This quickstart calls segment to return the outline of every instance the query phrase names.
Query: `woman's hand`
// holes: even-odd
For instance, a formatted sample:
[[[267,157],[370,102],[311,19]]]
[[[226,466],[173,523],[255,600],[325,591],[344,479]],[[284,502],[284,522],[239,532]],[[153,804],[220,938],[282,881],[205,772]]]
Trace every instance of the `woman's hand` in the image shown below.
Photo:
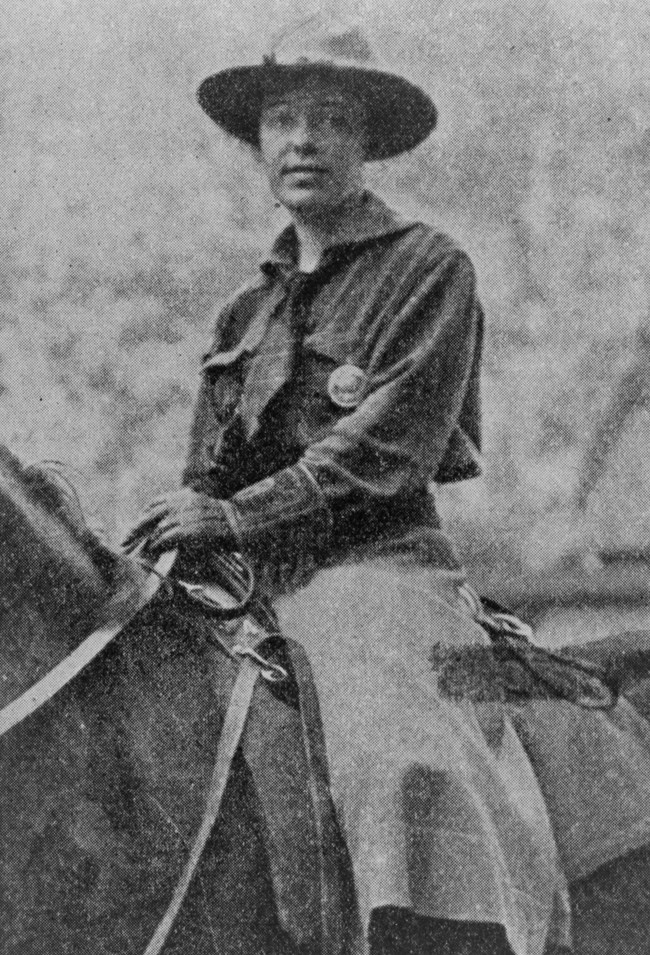
[[[123,542],[123,548],[128,554],[145,542],[147,553],[153,556],[159,552],[186,544],[196,544],[220,546],[234,549],[238,547],[237,537],[235,533],[228,503],[188,488],[159,496],[149,504],[138,521]]]

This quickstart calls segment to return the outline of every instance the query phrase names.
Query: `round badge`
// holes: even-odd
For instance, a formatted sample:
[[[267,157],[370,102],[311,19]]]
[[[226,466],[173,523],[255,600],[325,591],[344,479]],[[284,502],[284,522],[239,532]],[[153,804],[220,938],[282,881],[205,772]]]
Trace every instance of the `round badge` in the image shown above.
[[[342,408],[349,409],[356,408],[361,400],[362,394],[367,382],[367,377],[363,370],[352,364],[344,364],[333,371],[329,378],[327,388],[329,396],[333,403]]]

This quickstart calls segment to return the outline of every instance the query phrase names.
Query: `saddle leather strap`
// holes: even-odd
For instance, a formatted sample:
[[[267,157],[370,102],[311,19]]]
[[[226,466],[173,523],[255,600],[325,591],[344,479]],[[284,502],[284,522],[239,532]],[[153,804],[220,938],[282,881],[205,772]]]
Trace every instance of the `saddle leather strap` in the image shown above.
[[[310,768],[309,793],[314,811],[318,841],[320,900],[321,955],[337,955],[349,949],[352,931],[360,929],[355,921],[354,930],[346,922],[356,910],[356,899],[354,895],[352,869],[348,849],[338,825],[330,795],[329,769],[322,729],[320,710],[312,673],[308,658],[303,646],[287,639],[285,646],[299,689],[299,707],[303,744]]]
[[[136,599],[123,614],[96,629],[73,651],[43,677],[0,711],[0,737],[34,713],[64,688],[106,648],[153,598],[169,575],[177,555],[176,550],[165,552],[157,562]]]
[[[258,653],[258,648],[270,636],[247,617],[242,622],[232,654],[240,658],[241,662],[219,738],[216,760],[209,787],[203,818],[190,852],[168,907],[143,955],[159,955],[168,939],[186,896],[220,811],[233,762],[241,741],[259,675],[273,683],[288,678],[286,671],[281,667],[268,661]]]

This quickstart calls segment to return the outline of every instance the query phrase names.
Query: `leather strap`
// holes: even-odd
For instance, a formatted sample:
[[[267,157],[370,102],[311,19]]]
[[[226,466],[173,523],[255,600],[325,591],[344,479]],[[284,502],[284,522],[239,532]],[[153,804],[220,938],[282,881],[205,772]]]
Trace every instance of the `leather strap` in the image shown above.
[[[216,761],[211,779],[203,818],[180,878],[176,886],[170,903],[143,955],[159,955],[169,937],[219,814],[234,759],[242,738],[258,677],[262,675],[271,680],[281,679],[287,676],[285,671],[259,656],[256,649],[269,637],[266,633],[252,624],[247,617],[242,623],[237,636],[238,642],[232,652],[242,659],[219,738]],[[247,638],[253,638],[253,642],[248,642]]]
[[[135,601],[123,615],[103,625],[95,630],[69,655],[32,686],[0,711],[0,737],[34,713],[65,687],[106,648],[153,598],[170,572],[176,558],[177,551],[166,551],[159,559]]]
[[[304,648],[295,641],[287,640],[285,646],[299,689],[299,706],[303,743],[310,768],[309,794],[313,805],[318,837],[320,892],[321,955],[338,955],[349,948],[351,926],[345,924],[355,910],[356,903],[351,863],[347,847],[337,823],[330,795],[329,769],[322,727],[320,708],[310,664]]]

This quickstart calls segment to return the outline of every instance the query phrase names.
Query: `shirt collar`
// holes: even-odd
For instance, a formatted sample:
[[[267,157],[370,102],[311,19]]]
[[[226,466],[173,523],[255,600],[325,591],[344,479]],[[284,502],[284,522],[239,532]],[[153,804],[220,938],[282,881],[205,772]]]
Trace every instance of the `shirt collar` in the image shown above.
[[[380,199],[371,192],[365,192],[361,202],[350,209],[340,222],[323,256],[338,248],[361,245],[369,241],[407,229],[413,223],[392,210]],[[265,273],[295,269],[298,252],[298,243],[294,226],[290,225],[277,236],[268,256],[261,262],[261,268]]]

